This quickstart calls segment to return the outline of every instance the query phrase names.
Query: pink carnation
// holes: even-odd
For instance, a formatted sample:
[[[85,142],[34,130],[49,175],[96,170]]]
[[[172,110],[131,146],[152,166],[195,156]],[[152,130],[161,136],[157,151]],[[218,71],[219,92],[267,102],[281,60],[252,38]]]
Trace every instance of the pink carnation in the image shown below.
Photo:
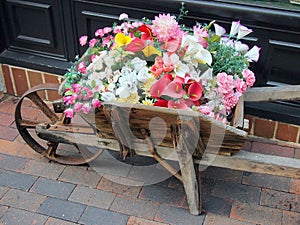
[[[183,32],[180,28],[180,27],[174,16],[172,16],[169,14],[159,14],[161,15],[155,17],[155,20],[153,20],[152,30],[153,35],[157,37],[157,39],[161,42],[167,42],[168,40],[175,39],[181,39]]]
[[[98,41],[98,40],[94,38],[95,39],[90,40],[89,45],[89,47],[93,48],[96,44]]]
[[[210,108],[211,107],[204,105],[202,105],[198,107],[199,112],[205,115],[212,117],[214,116],[214,114]]]
[[[78,65],[78,71],[81,73],[85,74],[87,71],[86,67],[86,63],[83,61],[84,62],[80,62]]]
[[[74,114],[74,113],[73,109],[69,108],[64,111],[64,112],[67,118],[72,118]]]
[[[77,94],[73,93],[73,94],[69,96],[65,96],[64,95],[63,100],[66,105],[70,105],[74,104],[77,97]]]
[[[81,85],[79,84],[72,84],[73,89],[74,93],[77,93],[81,91]]]
[[[103,37],[104,36],[104,32],[103,29],[98,29],[97,31],[96,29],[95,36],[98,37]]]
[[[83,104],[81,109],[83,113],[85,113],[86,114],[90,111],[91,107],[89,103],[84,103],[86,104]]]
[[[79,42],[81,46],[82,46],[86,45],[88,37],[85,35],[83,37],[82,35],[79,39]]]
[[[235,107],[241,95],[241,93],[239,92],[234,92],[236,93],[225,95],[224,98],[224,104],[226,108],[227,111],[230,112],[231,112],[231,109]]]
[[[236,90],[241,93],[245,93],[247,88],[247,86],[244,80],[243,79],[237,78],[235,82]]]
[[[256,78],[255,80],[255,76],[254,74],[251,70],[247,69],[243,70],[242,73],[243,76],[246,80],[246,84],[251,87],[255,82]]]
[[[93,108],[99,108],[101,105],[101,101],[100,103],[99,99],[94,99],[93,98],[92,103]]]
[[[232,75],[228,75],[224,72],[217,74],[217,82],[219,87],[218,90],[222,93],[232,93],[235,86],[234,80]]]
[[[83,103],[80,103],[78,102],[74,104],[74,112],[79,112],[81,110]]]

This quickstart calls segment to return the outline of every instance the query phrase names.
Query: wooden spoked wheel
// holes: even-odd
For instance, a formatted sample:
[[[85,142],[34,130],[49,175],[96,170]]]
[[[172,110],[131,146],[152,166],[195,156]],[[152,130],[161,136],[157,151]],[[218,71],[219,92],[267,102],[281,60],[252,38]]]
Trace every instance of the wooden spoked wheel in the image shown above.
[[[95,159],[102,153],[103,149],[91,149],[78,143],[68,144],[60,143],[59,140],[54,142],[41,139],[36,133],[36,127],[42,124],[46,124],[53,125],[58,123],[63,124],[64,117],[63,113],[55,113],[52,104],[48,101],[44,100],[46,90],[48,94],[52,92],[57,92],[59,88],[59,84],[41,84],[27,91],[19,100],[16,106],[15,113],[15,121],[17,129],[24,140],[33,150],[41,154],[52,161],[54,161],[62,164],[73,165],[78,165],[85,164]]]

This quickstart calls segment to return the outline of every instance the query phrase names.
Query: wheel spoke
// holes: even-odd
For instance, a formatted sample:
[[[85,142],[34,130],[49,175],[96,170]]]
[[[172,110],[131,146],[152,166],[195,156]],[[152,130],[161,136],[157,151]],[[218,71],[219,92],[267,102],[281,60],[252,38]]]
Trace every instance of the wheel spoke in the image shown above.
[[[59,118],[48,106],[40,97],[37,93],[38,92],[33,92],[27,95],[27,96],[42,112],[54,123],[58,121],[59,119]]]
[[[20,127],[23,129],[35,129],[36,127],[40,122],[36,121],[27,120],[23,119],[20,119],[19,122]]]

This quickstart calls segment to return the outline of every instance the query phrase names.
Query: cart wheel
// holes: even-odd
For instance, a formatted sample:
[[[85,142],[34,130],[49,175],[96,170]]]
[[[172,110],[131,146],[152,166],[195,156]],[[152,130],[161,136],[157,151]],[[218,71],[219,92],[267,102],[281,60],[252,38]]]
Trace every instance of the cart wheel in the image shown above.
[[[45,93],[46,89],[48,94],[52,92],[57,92],[59,88],[59,84],[41,84],[27,91],[18,101],[15,111],[15,121],[17,129],[24,140],[33,150],[41,154],[52,161],[54,161],[62,164],[77,165],[85,164],[95,159],[102,153],[103,149],[91,150],[84,146],[80,145],[72,145],[46,141],[37,136],[35,131],[37,124],[45,123],[54,124],[58,122],[62,123],[64,117],[63,113],[55,113],[52,104],[47,103],[42,97]]]

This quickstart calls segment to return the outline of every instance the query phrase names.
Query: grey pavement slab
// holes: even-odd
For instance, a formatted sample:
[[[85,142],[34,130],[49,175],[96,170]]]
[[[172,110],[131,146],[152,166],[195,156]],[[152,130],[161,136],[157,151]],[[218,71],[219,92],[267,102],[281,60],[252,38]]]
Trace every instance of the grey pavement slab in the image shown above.
[[[44,196],[32,193],[21,191],[23,190],[11,189],[3,196],[4,197],[0,200],[0,204],[9,206],[34,212],[39,208],[42,203],[46,198],[46,196]]]
[[[73,222],[77,222],[84,211],[86,207],[86,205],[81,204],[68,201],[54,198],[50,197],[47,197],[47,198],[37,211],[40,213],[49,216],[54,217]]]
[[[119,195],[115,200],[112,205],[110,209],[113,211],[135,216],[140,217],[151,220],[153,219],[159,207],[159,203],[146,200],[131,198],[133,197],[128,197]]]
[[[51,180],[44,178],[39,178],[34,184],[32,188],[31,187],[30,192],[36,193],[52,197],[54,197],[62,199],[67,199],[71,194],[75,187],[75,185],[70,183],[65,182],[56,180]]]
[[[88,225],[126,225],[126,224],[128,220],[129,216],[127,215],[98,208],[89,206],[81,217],[78,223],[82,223]]]
[[[16,171],[21,169],[27,161],[27,159],[19,157],[13,156],[2,154],[0,154],[0,168],[9,170],[13,170]]]
[[[167,205],[166,204],[162,204],[159,208],[158,212],[155,218],[156,221],[169,224],[176,225],[202,225],[205,218],[205,216],[204,215],[196,216],[190,214],[188,210]]]
[[[260,191],[262,191],[257,187],[247,186],[240,184],[228,182],[223,182],[219,181],[221,182],[217,182],[213,188],[212,193],[213,196],[215,196],[226,199],[231,200],[235,200],[241,202],[250,203],[254,203],[258,204],[259,202]]]
[[[101,190],[95,189],[93,189],[89,187],[81,186],[77,186],[69,198],[70,201],[81,203],[87,205],[93,206],[105,209],[109,209],[116,196],[116,194],[110,192],[106,192]]]
[[[37,179],[38,178],[30,175],[29,175],[11,171],[2,171],[2,172],[0,175],[0,185],[13,188],[20,189],[25,191],[29,190],[29,189]]]
[[[96,187],[100,180],[102,176],[98,173],[86,167],[79,167],[69,166],[65,168],[65,169],[62,173],[58,179],[62,181],[78,184],[91,187]]]
[[[50,216],[45,224],[46,225],[74,225],[79,223],[75,223],[67,221],[66,221],[59,219],[51,217]]]
[[[10,188],[6,187],[0,186],[0,200],[4,195],[9,189]]]
[[[11,225],[30,225],[37,224],[35,225],[43,224],[45,223],[48,217],[43,215],[19,209],[13,208],[9,208],[7,211],[0,220],[0,224]]]
[[[31,175],[39,176],[51,179],[57,179],[62,172],[64,170],[65,166],[57,163],[51,162],[52,163],[34,160],[30,160],[22,167],[22,171]]]
[[[153,185],[149,186],[144,186],[141,191],[139,197],[140,198],[145,200],[149,200],[161,203],[166,203],[171,205],[180,207],[183,206],[184,201],[186,196],[185,192],[175,189],[173,189],[157,185]]]

